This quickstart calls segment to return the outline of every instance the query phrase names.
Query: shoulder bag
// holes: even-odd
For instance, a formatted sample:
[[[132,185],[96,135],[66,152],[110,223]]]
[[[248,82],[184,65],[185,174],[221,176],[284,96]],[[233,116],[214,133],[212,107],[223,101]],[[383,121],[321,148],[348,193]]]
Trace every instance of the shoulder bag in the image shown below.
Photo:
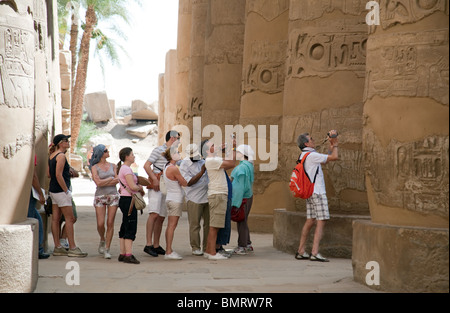
[[[141,216],[143,213],[144,208],[145,210],[146,205],[145,201],[143,197],[140,192],[134,193],[119,180],[121,184],[132,196],[132,200],[130,206],[129,213],[128,211],[128,216],[130,216],[132,212],[133,206],[135,207],[137,211],[141,211]]]

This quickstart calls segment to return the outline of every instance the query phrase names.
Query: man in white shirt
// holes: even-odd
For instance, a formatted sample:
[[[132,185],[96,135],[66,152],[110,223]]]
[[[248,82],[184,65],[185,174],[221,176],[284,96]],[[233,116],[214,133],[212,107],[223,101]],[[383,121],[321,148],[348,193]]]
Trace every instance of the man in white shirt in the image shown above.
[[[189,227],[190,244],[192,249],[192,255],[201,256],[206,249],[206,243],[209,231],[209,222],[210,217],[209,213],[208,192],[208,185],[209,181],[208,176],[206,173],[205,161],[200,155],[198,146],[195,144],[191,144],[186,149],[186,158],[181,162],[180,171],[183,177],[188,183],[193,185],[185,188]],[[202,227],[201,222],[203,217],[203,244],[201,244],[200,232]]]
[[[321,165],[333,161],[339,160],[338,147],[337,131],[333,130],[329,132],[328,140],[329,142],[329,155],[321,154],[315,151],[316,145],[314,139],[307,133],[300,135],[297,141],[298,145],[302,152],[300,160],[308,153],[310,153],[304,163],[306,173],[313,179],[316,177],[313,195],[307,201],[307,219],[302,230],[299,248],[296,254],[295,258],[300,260],[305,259],[309,259],[312,261],[329,262],[329,260],[323,257],[319,252],[319,246],[323,233],[325,222],[330,219],[328,204],[326,193],[324,177]],[[305,250],[305,246],[307,238],[312,227],[316,222],[316,226],[312,250],[310,256]]]
[[[228,258],[219,253],[216,253],[216,245],[218,230],[225,227],[225,220],[228,198],[228,186],[225,171],[234,168],[236,165],[236,143],[234,139],[232,157],[225,160],[221,157],[217,155],[217,150],[211,141],[207,141],[202,148],[202,154],[204,150],[207,155],[205,162],[205,164],[209,179],[208,190],[208,199],[210,210],[210,225],[207,243],[206,254],[210,260],[224,260]]]
[[[159,189],[160,181],[157,175],[163,171],[164,167],[167,163],[167,159],[161,154],[164,152],[170,147],[177,147],[180,139],[180,134],[176,131],[172,130],[166,133],[166,143],[161,146],[155,148],[146,162],[144,168],[149,177],[153,183],[153,189],[150,189],[148,193],[148,199],[149,215],[146,226],[146,245],[143,251],[154,257],[158,257],[158,255],[165,255],[165,250],[160,245],[160,238],[162,231],[164,221],[167,215],[167,211],[165,195],[162,194]]]

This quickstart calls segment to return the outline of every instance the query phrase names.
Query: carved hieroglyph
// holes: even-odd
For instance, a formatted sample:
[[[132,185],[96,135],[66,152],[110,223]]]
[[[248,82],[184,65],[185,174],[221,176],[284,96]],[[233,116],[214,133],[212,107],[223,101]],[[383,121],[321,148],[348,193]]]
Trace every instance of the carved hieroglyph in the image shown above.
[[[299,78],[310,76],[316,76],[325,77],[330,76],[336,71],[342,70],[353,71],[359,77],[365,77],[367,34],[359,32],[351,33],[322,32],[312,35],[299,29],[292,32],[290,36],[288,76]]]
[[[284,91],[285,71],[285,56],[287,45],[287,41],[280,41],[272,45],[270,42],[254,42],[251,46],[251,58],[250,63],[244,70],[243,94],[252,92],[256,90],[270,94],[278,93]]]
[[[372,98],[376,95],[383,97],[398,96],[427,97],[432,98],[445,105],[449,104],[448,92],[449,80],[449,28],[430,31],[386,34],[380,35],[371,35],[368,47],[370,55],[367,67],[367,78],[366,97]]]
[[[364,137],[364,150],[366,162],[366,172],[371,181],[377,203],[385,206],[405,208],[414,212],[444,216],[448,216],[449,204],[449,136],[430,136],[416,142],[402,143],[392,139],[386,148],[380,150],[381,144],[377,139],[372,131],[366,130]]]
[[[23,27],[23,21],[20,17],[14,18],[7,16],[0,16],[0,106],[6,106],[10,108],[25,108],[32,109],[34,105],[34,44],[34,34],[33,29]]]
[[[380,7],[381,14],[380,18],[381,26],[385,29],[397,24],[414,23],[436,12],[443,12],[449,15],[449,1],[447,0],[380,0]]]

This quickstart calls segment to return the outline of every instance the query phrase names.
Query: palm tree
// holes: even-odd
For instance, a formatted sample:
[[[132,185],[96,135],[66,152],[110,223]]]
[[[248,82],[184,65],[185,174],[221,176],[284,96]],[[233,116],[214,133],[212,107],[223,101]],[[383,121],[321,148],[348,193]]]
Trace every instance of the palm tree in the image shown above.
[[[71,51],[72,79],[72,94],[74,89],[75,77],[76,72],[75,70],[77,62],[77,51],[79,27],[79,22],[80,0],[58,0],[58,18],[60,37],[60,44],[64,46],[66,36],[68,32],[67,18],[69,13],[71,13],[70,41],[69,51]]]
[[[117,54],[112,43],[113,41],[96,28],[98,21],[106,21],[117,17],[129,24],[129,20],[127,6],[130,2],[126,0],[81,0],[82,4],[86,10],[85,24],[82,26],[83,32],[79,50],[79,59],[76,71],[76,79],[72,94],[72,100],[71,123],[72,127],[71,136],[71,152],[74,152],[79,134],[82,119],[84,96],[86,88],[87,72],[89,61],[91,39],[96,39],[97,43],[97,49],[101,49],[106,48],[106,52],[112,59],[117,58]],[[133,0],[140,5],[141,0]]]

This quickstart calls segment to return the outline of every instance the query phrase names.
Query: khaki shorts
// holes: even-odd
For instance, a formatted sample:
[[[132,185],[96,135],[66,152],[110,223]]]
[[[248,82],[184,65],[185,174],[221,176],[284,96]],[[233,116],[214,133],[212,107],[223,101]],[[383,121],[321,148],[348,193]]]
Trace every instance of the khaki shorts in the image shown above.
[[[225,219],[227,208],[228,196],[225,194],[217,194],[209,196],[208,195],[208,199],[210,208],[210,227],[219,228],[224,228],[225,226]]]
[[[166,204],[167,206],[168,216],[174,216],[181,217],[182,215],[183,203],[180,203],[171,201],[167,201]]]

